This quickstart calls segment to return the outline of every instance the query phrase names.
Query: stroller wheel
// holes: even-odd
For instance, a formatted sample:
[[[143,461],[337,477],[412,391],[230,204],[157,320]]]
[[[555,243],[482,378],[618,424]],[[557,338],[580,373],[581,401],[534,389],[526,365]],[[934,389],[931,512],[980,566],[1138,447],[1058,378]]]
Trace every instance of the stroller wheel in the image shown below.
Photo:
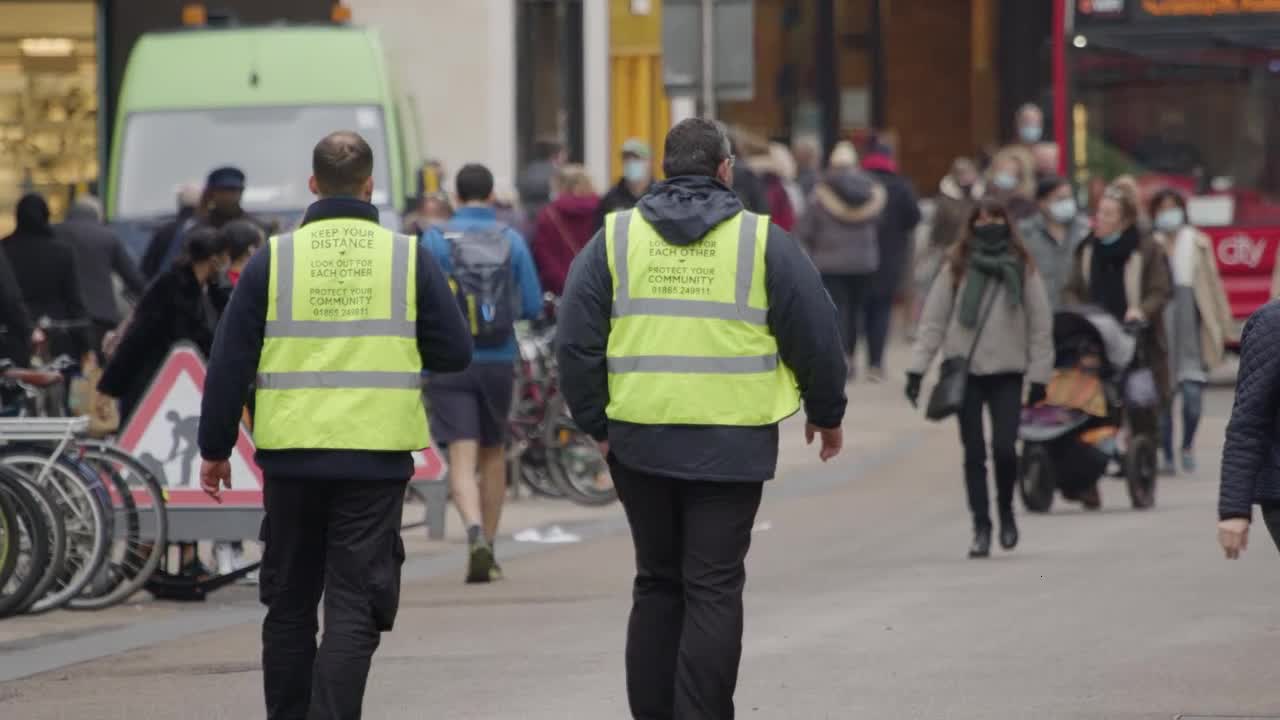
[[[1025,506],[1029,512],[1043,513],[1048,512],[1052,505],[1056,488],[1056,484],[1047,446],[1040,443],[1024,443],[1023,452],[1020,464],[1019,480],[1020,492]]]
[[[1134,437],[1128,450],[1125,461],[1125,477],[1133,509],[1147,509],[1154,506],[1157,471],[1157,452],[1154,440],[1145,434]]]

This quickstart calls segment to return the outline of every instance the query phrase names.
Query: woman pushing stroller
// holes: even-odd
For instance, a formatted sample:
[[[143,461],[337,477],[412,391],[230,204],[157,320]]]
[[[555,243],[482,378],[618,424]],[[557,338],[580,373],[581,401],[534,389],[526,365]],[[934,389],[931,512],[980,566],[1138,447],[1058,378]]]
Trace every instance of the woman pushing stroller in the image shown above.
[[[913,405],[918,401],[923,377],[940,348],[951,366],[963,368],[963,398],[957,413],[964,454],[964,478],[975,533],[968,554],[974,558],[990,556],[992,524],[989,507],[983,415],[985,406],[992,428],[991,450],[995,473],[1000,546],[1010,551],[1020,540],[1012,506],[1018,470],[1017,441],[1025,381],[1028,405],[1042,400],[1054,366],[1052,313],[1045,285],[1016,230],[1006,207],[994,199],[985,199],[971,213],[961,239],[938,274],[927,296],[907,378],[906,395]]]

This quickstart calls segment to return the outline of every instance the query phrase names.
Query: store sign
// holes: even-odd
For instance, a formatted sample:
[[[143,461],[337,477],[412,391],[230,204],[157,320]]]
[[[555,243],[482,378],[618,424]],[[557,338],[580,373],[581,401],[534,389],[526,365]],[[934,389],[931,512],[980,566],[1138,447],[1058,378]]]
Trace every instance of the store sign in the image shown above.
[[[1146,15],[1156,17],[1197,17],[1280,12],[1280,0],[1142,0],[1142,9]],[[1095,4],[1100,0],[1092,0]]]

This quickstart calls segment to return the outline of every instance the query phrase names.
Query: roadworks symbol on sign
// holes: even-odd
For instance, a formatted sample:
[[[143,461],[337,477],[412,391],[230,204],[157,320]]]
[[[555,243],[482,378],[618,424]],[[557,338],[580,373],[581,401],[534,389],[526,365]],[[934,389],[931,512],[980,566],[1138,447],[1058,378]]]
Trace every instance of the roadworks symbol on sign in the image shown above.
[[[201,460],[197,439],[206,368],[203,357],[194,346],[180,344],[171,351],[121,435],[121,446],[148,467],[169,490],[169,505],[206,505],[214,503],[200,490],[199,475]],[[253,460],[254,446],[247,429],[242,423],[235,448],[230,459],[232,488],[222,494],[225,505],[261,505],[262,472]]]

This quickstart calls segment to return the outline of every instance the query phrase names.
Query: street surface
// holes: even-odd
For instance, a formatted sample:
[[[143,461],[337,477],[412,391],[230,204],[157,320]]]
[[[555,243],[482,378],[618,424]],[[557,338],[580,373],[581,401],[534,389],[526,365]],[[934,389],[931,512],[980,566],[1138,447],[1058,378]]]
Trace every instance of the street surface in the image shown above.
[[[1232,395],[1226,387],[1209,394],[1197,475],[1161,480],[1155,511],[1131,512],[1122,483],[1106,481],[1103,512],[1087,514],[1058,502],[1051,516],[1021,516],[1022,546],[984,561],[968,560],[969,523],[964,503],[955,425],[930,425],[906,406],[895,383],[852,386],[845,455],[825,467],[804,447],[798,422],[787,425],[781,477],[768,486],[748,564],[747,630],[738,697],[738,717],[817,719],[1165,719],[1183,716],[1280,717],[1280,631],[1276,550],[1260,526],[1243,561],[1226,563],[1214,543],[1217,462]],[[461,584],[461,544],[411,548],[399,619],[374,661],[365,714],[372,720],[409,718],[562,720],[627,717],[622,670],[622,650],[632,568],[630,544],[618,506],[595,511],[524,500],[512,508],[507,531],[558,521],[585,541],[561,546],[499,542],[508,580],[485,588]],[[143,603],[96,616],[68,613],[0,622],[0,717],[25,720],[243,719],[262,716],[258,610],[251,589],[237,588],[201,607]]]

